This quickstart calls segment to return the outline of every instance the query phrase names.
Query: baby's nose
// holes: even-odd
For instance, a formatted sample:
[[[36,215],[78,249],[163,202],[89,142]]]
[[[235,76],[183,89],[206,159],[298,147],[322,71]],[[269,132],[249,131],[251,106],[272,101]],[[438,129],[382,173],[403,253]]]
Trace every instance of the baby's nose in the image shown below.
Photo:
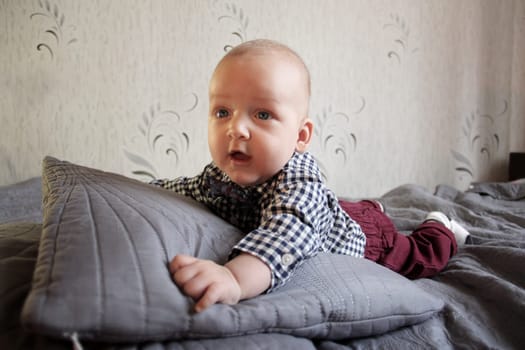
[[[241,116],[233,116],[230,120],[228,131],[228,136],[232,138],[239,139],[248,139],[250,134],[249,129],[249,123],[247,122],[245,117]]]

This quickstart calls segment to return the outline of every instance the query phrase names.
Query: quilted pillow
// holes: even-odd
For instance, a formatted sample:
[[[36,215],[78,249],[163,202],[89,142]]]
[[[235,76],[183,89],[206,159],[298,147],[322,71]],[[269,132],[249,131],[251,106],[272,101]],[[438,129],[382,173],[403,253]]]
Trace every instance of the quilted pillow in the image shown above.
[[[165,190],[118,175],[84,167],[47,157],[43,165],[43,231],[32,286],[23,308],[22,321],[26,328],[43,334],[61,337],[76,333],[80,339],[113,342],[130,342],[187,338],[213,338],[257,333],[276,332],[311,338],[336,339],[369,336],[423,321],[442,308],[442,302],[428,294],[407,279],[367,260],[340,255],[320,254],[304,263],[286,285],[272,293],[259,296],[232,306],[217,303],[198,315],[192,311],[193,301],[182,293],[173,282],[167,268],[168,263],[176,254],[183,253],[224,263],[231,247],[242,236],[238,230],[214,215],[198,203]]]

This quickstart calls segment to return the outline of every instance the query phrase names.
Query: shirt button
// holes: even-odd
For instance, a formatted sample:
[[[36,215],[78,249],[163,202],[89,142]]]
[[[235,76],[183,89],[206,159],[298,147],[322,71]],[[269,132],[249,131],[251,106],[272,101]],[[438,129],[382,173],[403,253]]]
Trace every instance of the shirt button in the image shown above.
[[[288,254],[284,254],[281,258],[281,261],[284,266],[287,266],[291,264],[294,260],[294,259],[293,255],[286,253]]]

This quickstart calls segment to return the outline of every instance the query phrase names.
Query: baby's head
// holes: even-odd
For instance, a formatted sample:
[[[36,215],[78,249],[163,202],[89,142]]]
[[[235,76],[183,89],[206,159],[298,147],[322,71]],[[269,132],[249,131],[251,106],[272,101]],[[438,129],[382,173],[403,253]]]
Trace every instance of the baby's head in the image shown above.
[[[302,96],[306,99],[303,107],[307,109],[310,97],[311,91],[310,73],[306,65],[302,59],[297,53],[287,46],[276,41],[265,39],[257,39],[251,41],[245,42],[235,47],[226,54],[218,63],[215,71],[220,67],[222,63],[232,58],[253,57],[258,57],[263,61],[267,55],[273,56],[282,63],[285,61],[294,67],[293,68],[298,70],[300,77],[301,92],[305,94]]]
[[[210,81],[209,94],[210,107],[208,133],[209,148],[214,162],[222,170],[235,182],[242,186],[249,186],[262,183],[277,174],[291,158],[294,152],[304,152],[309,144],[314,127],[308,116],[308,108],[310,93],[310,83],[309,72],[301,58],[293,51],[284,45],[268,40],[254,40],[237,46],[225,55],[217,66]]]

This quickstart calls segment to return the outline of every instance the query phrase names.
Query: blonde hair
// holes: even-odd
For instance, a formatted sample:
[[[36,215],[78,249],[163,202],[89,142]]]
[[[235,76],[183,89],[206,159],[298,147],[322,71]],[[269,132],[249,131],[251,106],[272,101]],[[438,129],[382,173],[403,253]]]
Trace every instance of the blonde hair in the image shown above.
[[[262,54],[270,52],[275,52],[283,54],[287,56],[298,63],[306,79],[308,98],[309,100],[311,93],[311,84],[310,73],[302,58],[293,50],[289,47],[279,42],[267,39],[257,39],[249,41],[240,44],[231,49],[218,63],[217,67],[221,65],[222,62],[229,58],[249,54]]]

